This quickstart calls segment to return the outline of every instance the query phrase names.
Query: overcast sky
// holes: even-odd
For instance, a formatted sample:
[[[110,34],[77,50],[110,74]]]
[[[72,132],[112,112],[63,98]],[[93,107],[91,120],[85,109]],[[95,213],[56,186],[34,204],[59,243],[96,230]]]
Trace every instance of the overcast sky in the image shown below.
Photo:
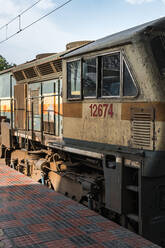
[[[66,43],[78,40],[94,40],[105,36],[131,27],[151,20],[156,19],[165,15],[165,0],[73,0],[69,4],[33,26],[0,45],[0,54],[6,58],[10,62],[18,64],[34,59],[38,53],[57,52],[65,50]],[[0,26],[4,25],[23,10],[38,0],[0,0]],[[31,10],[22,16],[22,27],[23,27],[40,17],[65,1],[65,0],[43,0]],[[8,26],[8,36],[18,28],[18,20],[17,20]],[[5,35],[5,31],[3,28],[0,32],[0,41],[4,39]]]

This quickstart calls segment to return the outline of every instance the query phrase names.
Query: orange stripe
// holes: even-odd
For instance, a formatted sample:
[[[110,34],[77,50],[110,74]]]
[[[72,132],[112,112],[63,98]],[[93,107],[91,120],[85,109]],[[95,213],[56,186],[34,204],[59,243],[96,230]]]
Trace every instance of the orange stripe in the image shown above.
[[[135,102],[133,103],[122,103],[122,107],[121,118],[123,120],[131,120],[131,108],[141,108],[145,110],[151,107],[155,110],[155,120],[158,121],[165,121],[165,103],[159,102],[152,102],[148,103],[142,102]]]
[[[63,108],[64,116],[67,117],[78,118],[82,118],[82,103],[65,103],[63,104]]]

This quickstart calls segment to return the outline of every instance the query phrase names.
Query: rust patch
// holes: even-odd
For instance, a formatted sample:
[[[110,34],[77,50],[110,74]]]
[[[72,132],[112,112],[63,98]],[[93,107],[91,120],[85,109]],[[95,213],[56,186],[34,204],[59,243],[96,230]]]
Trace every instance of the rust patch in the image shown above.
[[[142,102],[136,102],[132,103],[122,103],[121,120],[131,120],[131,108],[141,108],[145,110],[146,110],[152,107],[155,111],[155,120],[158,121],[165,121],[165,103],[157,102],[152,102],[148,103]]]
[[[26,104],[25,99],[27,96],[27,86],[24,84],[19,84],[21,85],[15,85],[14,88],[15,103],[14,101],[15,106],[15,110],[14,114],[15,118],[14,117],[15,123],[15,127],[19,129],[24,129],[25,127],[26,115],[25,102]]]
[[[82,118],[82,103],[64,103],[63,105],[63,109],[64,117],[80,118]]]

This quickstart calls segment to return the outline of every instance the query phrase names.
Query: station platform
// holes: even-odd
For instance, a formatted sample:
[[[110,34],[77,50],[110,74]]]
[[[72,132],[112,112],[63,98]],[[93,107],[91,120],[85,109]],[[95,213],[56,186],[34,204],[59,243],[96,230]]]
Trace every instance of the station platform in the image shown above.
[[[126,229],[88,209],[84,206],[79,204],[56,192],[47,188],[47,187],[35,182],[31,179],[9,167],[6,166],[2,159],[0,162],[0,248],[22,247],[31,248],[35,247],[36,248],[157,248],[158,246],[131,232]]]

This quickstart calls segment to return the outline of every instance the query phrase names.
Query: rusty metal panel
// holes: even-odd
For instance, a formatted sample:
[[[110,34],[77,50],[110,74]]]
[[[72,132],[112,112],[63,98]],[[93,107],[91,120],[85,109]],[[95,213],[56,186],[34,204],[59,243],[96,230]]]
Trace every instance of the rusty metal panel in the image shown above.
[[[0,135],[1,133],[1,122],[6,119],[6,116],[0,116]]]
[[[74,103],[64,103],[63,105],[64,117],[80,118],[82,118],[82,103],[77,103],[78,102]]]
[[[20,84],[22,85],[15,85],[14,87],[15,105],[14,103],[15,109],[14,113],[15,115],[15,128],[21,129],[25,129],[26,112],[26,102],[27,88],[25,84]]]
[[[2,135],[1,133],[2,138],[1,136],[2,140],[2,144],[9,148],[11,147],[11,128],[9,123],[7,122],[2,122],[1,125],[1,131]]]

